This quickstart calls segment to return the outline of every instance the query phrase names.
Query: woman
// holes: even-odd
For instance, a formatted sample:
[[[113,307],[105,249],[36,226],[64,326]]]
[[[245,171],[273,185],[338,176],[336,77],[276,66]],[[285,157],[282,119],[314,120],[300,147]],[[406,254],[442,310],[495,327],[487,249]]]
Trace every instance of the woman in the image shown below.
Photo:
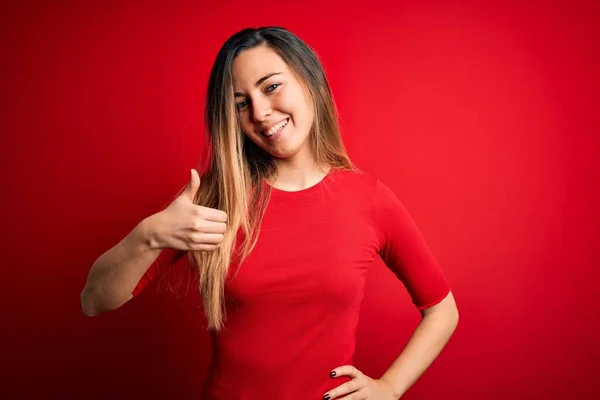
[[[167,208],[143,220],[126,238],[95,261],[82,294],[82,308],[87,316],[117,308],[142,291],[152,279],[187,253],[198,270],[203,303],[211,334],[214,351],[203,399],[320,399],[397,399],[414,383],[440,352],[455,328],[459,317],[449,284],[402,203],[381,181],[355,169],[342,143],[334,102],[318,56],[301,40],[281,27],[246,29],[230,37],[218,53],[211,73],[206,104],[206,117],[212,158],[202,178],[192,169],[189,183]],[[373,379],[352,366],[356,327],[367,271],[377,254],[402,281],[424,317],[403,352],[381,378]]]

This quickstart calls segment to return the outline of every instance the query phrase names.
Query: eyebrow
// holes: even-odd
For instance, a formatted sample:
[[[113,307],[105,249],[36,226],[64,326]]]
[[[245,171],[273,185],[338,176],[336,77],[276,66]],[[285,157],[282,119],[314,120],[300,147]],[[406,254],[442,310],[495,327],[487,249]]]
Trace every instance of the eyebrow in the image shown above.
[[[264,81],[273,76],[281,74],[281,72],[274,72],[276,73],[271,73],[266,75],[261,78],[255,83],[255,87],[257,87],[263,83]],[[242,97],[245,95],[239,92],[236,92],[234,95],[234,97]]]

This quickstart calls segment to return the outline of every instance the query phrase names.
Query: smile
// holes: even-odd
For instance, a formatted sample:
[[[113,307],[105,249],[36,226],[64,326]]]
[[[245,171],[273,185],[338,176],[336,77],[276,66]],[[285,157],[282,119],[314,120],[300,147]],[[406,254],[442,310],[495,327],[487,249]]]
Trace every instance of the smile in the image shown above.
[[[268,137],[272,137],[273,136],[279,132],[288,124],[289,120],[289,118],[287,118],[274,126],[267,131],[263,131],[261,132],[264,136]]]

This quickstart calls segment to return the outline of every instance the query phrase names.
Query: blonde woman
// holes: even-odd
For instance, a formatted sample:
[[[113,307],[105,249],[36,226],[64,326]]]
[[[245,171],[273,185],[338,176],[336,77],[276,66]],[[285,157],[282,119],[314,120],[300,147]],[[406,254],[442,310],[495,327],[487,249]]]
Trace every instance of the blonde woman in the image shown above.
[[[210,162],[201,177],[192,169],[188,184],[167,208],[143,220],[130,234],[94,262],[81,297],[83,312],[89,316],[116,309],[141,292],[156,277],[186,254],[198,273],[204,309],[211,332],[214,353],[203,395],[203,399],[396,399],[402,396],[439,354],[457,326],[458,313],[449,284],[409,214],[394,193],[378,179],[358,170],[351,162],[341,138],[334,101],[320,61],[314,51],[290,31],[277,27],[242,30],[228,39],[216,57],[209,80],[205,115],[209,136]],[[406,287],[423,318],[402,353],[381,377],[370,378],[353,366],[356,330],[366,275],[375,257],[380,256]]]

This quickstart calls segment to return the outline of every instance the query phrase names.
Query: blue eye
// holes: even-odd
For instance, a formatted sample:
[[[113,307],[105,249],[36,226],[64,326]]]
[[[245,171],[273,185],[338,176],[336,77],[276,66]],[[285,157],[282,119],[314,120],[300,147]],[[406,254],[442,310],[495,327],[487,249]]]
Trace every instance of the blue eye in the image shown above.
[[[274,90],[281,85],[276,83],[275,84],[269,85],[267,88],[267,92],[270,92]],[[270,88],[274,88],[270,90],[269,90]]]
[[[268,86],[267,85],[266,92],[269,93],[273,91],[278,87],[282,85],[278,83],[275,83]],[[249,101],[248,100],[244,100],[236,104],[237,109],[240,110],[246,107]]]

